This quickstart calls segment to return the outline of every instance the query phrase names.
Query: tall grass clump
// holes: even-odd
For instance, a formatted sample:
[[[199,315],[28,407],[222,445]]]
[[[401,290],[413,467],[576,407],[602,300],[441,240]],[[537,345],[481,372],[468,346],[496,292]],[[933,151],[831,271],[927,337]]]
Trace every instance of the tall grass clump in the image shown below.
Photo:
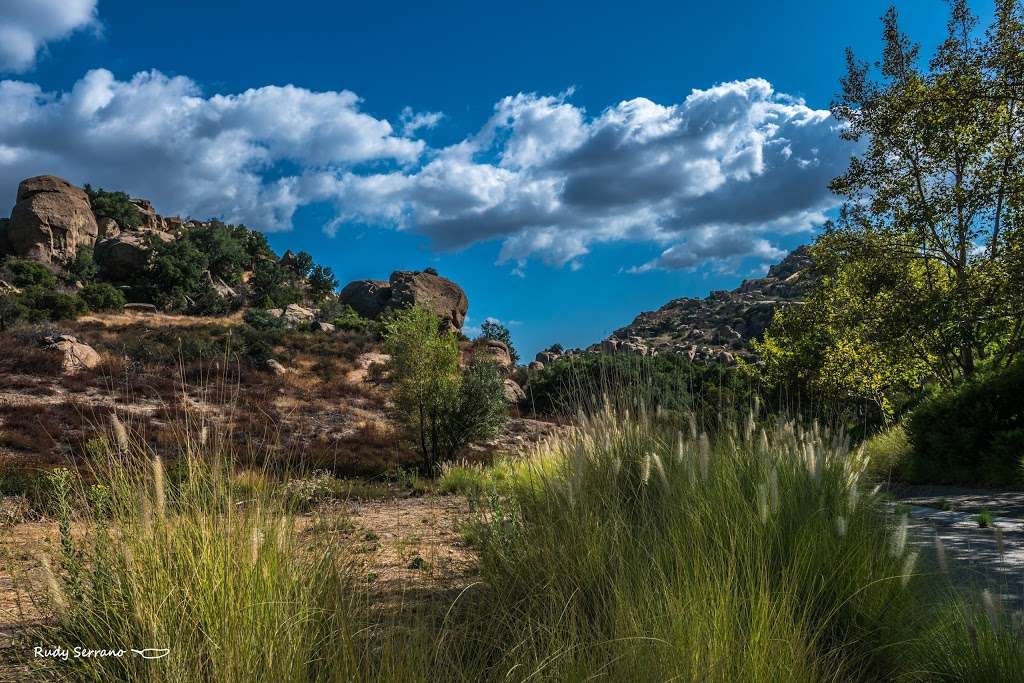
[[[62,473],[61,546],[55,557],[42,559],[48,587],[48,621],[32,636],[41,646],[125,651],[122,656],[80,657],[54,661],[42,672],[60,680],[103,681],[291,681],[352,680],[358,666],[353,644],[356,599],[344,562],[336,548],[301,545],[295,519],[269,495],[255,493],[250,481],[237,496],[225,440],[212,435],[204,425],[179,442],[180,450],[169,462],[154,454],[115,416],[104,436],[92,443],[89,477]]]
[[[628,416],[608,410],[579,418],[576,435],[549,443],[540,454],[544,476],[510,476],[495,484],[497,508],[488,512],[472,536],[480,547],[489,625],[474,646],[492,648],[492,677],[516,680],[618,680],[809,681],[973,679],[971,671],[1013,678],[1024,660],[1019,643],[1011,645],[992,627],[1000,658],[978,654],[978,626],[928,608],[942,593],[942,584],[908,541],[907,523],[882,507],[874,494],[860,483],[867,464],[862,451],[850,451],[845,437],[816,425],[807,428],[779,419],[760,424],[754,416],[713,436],[700,431],[694,419],[679,425],[658,416]],[[975,655],[932,660],[934,646],[951,653],[951,642]]]

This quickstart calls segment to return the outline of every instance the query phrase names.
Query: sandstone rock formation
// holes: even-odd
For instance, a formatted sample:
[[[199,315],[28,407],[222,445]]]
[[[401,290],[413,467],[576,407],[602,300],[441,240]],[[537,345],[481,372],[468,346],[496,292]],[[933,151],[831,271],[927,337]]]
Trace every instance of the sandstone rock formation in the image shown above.
[[[99,354],[90,346],[79,341],[76,337],[69,335],[51,335],[42,338],[41,343],[42,348],[61,355],[62,370],[66,374],[74,374],[83,369],[95,368],[101,361]]]
[[[801,304],[816,281],[811,257],[806,247],[800,247],[787,256],[782,262],[771,267],[765,278],[744,281],[735,291],[714,291],[705,299],[683,298],[670,301],[656,311],[640,313],[629,326],[618,329],[607,339],[592,346],[588,350],[608,353],[619,352],[647,355],[670,352],[687,354],[692,360],[713,360],[731,365],[739,358],[753,358],[750,341],[761,338],[779,307]]]
[[[391,296],[390,283],[386,281],[372,280],[356,280],[346,285],[339,295],[339,302],[351,306],[358,314],[366,318],[373,319],[379,318],[386,310]]]
[[[73,261],[80,247],[90,247],[95,243],[99,230],[86,193],[63,179],[52,176],[38,176],[23,180],[19,185],[16,201],[5,234],[7,249],[16,255],[31,258],[46,263],[67,263]]]
[[[164,231],[140,228],[136,230],[121,232],[116,236],[101,240],[96,243],[94,257],[107,276],[116,280],[129,280],[148,266],[151,251],[149,246],[151,237],[167,243],[175,238]]]
[[[339,296],[340,303],[348,305],[364,317],[376,319],[389,310],[403,309],[415,306],[421,306],[435,313],[450,329],[461,330],[468,307],[468,300],[462,287],[428,269],[423,271],[397,271],[391,274],[388,282],[372,280],[359,280],[348,283]]]
[[[518,383],[511,379],[506,379],[504,382],[504,396],[506,401],[512,404],[519,404],[527,399],[525,392]]]
[[[510,372],[514,367],[509,349],[502,341],[482,338],[461,345],[462,363],[467,365],[477,361],[487,361],[495,363],[503,372]]]

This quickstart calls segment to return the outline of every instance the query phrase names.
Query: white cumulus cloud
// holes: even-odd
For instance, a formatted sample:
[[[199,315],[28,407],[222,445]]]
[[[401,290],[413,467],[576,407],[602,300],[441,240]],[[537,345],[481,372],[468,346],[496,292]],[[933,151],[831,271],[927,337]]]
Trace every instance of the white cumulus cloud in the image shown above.
[[[31,68],[35,63],[38,53],[46,44],[66,37],[77,30],[96,25],[96,0],[3,0],[0,4],[0,72],[22,72]]]
[[[49,173],[150,198],[161,211],[202,217],[220,216],[269,230],[290,228],[293,211],[307,200],[305,175],[312,169],[345,168],[365,162],[414,163],[422,154],[426,143],[398,135],[387,121],[362,113],[358,96],[348,91],[315,92],[294,86],[266,86],[237,94],[204,96],[197,84],[185,77],[170,77],[156,71],[142,72],[123,82],[103,68],[87,72],[67,93],[51,93],[24,81],[0,81],[0,172],[0,187],[11,198],[18,181],[29,175]]]
[[[426,235],[437,249],[457,249],[486,240],[501,244],[498,259],[520,274],[530,260],[578,269],[595,244],[629,241],[656,244],[662,255],[646,264],[623,264],[633,271],[694,268],[708,262],[736,262],[746,256],[772,260],[782,253],[772,242],[783,234],[814,229],[837,202],[826,184],[846,168],[851,151],[828,112],[776,91],[763,79],[736,81],[693,92],[678,102],[663,104],[642,97],[620,102],[594,114],[571,102],[572,90],[555,95],[521,93],[501,99],[487,122],[451,147],[431,148],[415,134],[440,122],[441,113],[403,110],[395,126],[363,111],[361,99],[350,91],[313,91],[293,86],[266,86],[241,93],[206,96],[191,79],[144,71],[123,82],[107,70],[91,70],[67,92],[47,92],[30,82],[0,81],[0,191],[12,198],[18,179],[49,172],[151,198],[161,212],[220,217],[268,230],[289,228],[296,208],[316,201],[334,205],[335,217],[324,229],[333,234],[353,222],[385,225]]]

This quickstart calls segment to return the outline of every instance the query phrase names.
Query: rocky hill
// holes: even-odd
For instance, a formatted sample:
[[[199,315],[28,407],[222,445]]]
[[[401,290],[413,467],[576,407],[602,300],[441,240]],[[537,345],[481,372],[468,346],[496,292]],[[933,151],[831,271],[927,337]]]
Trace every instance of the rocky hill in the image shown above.
[[[696,360],[715,360],[729,364],[734,363],[737,357],[752,358],[751,341],[761,338],[778,308],[803,302],[815,282],[810,255],[806,247],[799,247],[778,264],[771,267],[766,277],[744,281],[738,288],[730,291],[715,291],[703,299],[691,298],[674,299],[655,311],[641,313],[628,325],[617,330],[605,340],[590,347],[591,351],[615,352],[620,351],[645,355],[670,352],[683,353]]]

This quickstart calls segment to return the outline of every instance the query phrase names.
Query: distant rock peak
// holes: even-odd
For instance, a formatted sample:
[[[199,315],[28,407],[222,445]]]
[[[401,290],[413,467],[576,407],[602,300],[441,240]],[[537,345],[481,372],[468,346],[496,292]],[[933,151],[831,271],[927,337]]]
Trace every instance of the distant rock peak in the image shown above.
[[[778,308],[804,302],[817,279],[812,270],[813,262],[808,248],[802,245],[790,253],[779,263],[771,266],[765,277],[743,281],[734,291],[716,290],[703,299],[685,297],[672,300],[655,311],[641,313],[628,325],[618,329],[606,339],[587,349],[596,352],[623,352],[644,355],[655,355],[661,353],[684,353],[694,360],[712,360],[732,365],[738,358],[753,358],[751,342],[762,337]]]

